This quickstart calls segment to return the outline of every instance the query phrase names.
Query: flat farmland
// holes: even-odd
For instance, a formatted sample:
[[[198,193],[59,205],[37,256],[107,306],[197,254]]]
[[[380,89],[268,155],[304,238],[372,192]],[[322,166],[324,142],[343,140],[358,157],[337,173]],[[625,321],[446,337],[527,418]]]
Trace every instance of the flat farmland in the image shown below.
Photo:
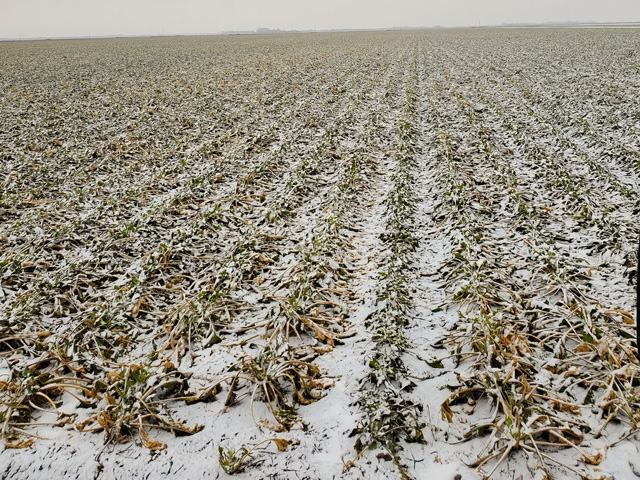
[[[0,478],[113,478],[434,479],[628,479],[640,476],[640,371],[636,357],[635,320],[640,191],[640,29],[541,29],[399,31],[290,35],[100,39],[0,43]]]

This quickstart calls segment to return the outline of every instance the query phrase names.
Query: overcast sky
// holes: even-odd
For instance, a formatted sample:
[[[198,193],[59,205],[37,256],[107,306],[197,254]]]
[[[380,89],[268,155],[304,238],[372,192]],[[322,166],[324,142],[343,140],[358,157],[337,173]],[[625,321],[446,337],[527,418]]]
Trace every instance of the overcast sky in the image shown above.
[[[0,38],[123,35],[211,33],[232,30],[253,30],[259,27],[295,29],[372,28],[399,26],[454,26],[498,24],[509,22],[586,21],[612,22],[617,21],[640,21],[640,0],[0,0]]]

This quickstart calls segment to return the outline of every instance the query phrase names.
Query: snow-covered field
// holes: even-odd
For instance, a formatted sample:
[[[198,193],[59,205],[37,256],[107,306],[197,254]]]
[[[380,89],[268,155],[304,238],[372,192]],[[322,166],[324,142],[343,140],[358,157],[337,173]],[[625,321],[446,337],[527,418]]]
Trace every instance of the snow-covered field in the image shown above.
[[[312,479],[546,479],[627,479],[640,477],[640,371],[635,357],[634,320],[640,177],[640,29],[479,29],[333,34],[0,43],[0,434],[0,479],[235,478]]]

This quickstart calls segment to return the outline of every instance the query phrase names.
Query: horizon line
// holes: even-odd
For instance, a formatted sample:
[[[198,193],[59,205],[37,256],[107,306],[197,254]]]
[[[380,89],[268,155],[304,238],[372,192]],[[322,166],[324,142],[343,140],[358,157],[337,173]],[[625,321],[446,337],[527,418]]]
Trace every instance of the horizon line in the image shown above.
[[[279,28],[259,27],[253,30],[234,30],[206,33],[173,33],[167,34],[161,33],[119,34],[59,36],[25,37],[12,37],[0,38],[0,42],[39,41],[56,40],[76,40],[99,39],[132,38],[157,38],[211,36],[265,35],[323,33],[331,33],[389,31],[427,30],[470,29],[493,28],[525,28],[550,26],[555,27],[586,27],[593,26],[598,27],[617,26],[640,27],[640,21],[598,22],[593,21],[585,22],[567,20],[554,22],[512,22],[497,24],[448,26],[444,27],[439,25],[414,27],[404,26],[361,28],[308,29],[290,29],[284,30]]]

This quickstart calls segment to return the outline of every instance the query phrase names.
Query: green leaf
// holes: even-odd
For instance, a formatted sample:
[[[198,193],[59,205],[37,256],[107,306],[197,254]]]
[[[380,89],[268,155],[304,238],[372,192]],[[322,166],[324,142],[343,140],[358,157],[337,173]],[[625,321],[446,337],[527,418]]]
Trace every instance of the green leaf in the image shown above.
[[[440,369],[444,368],[444,366],[441,360],[436,360],[432,362],[427,361],[426,363],[430,366],[430,367]]]

